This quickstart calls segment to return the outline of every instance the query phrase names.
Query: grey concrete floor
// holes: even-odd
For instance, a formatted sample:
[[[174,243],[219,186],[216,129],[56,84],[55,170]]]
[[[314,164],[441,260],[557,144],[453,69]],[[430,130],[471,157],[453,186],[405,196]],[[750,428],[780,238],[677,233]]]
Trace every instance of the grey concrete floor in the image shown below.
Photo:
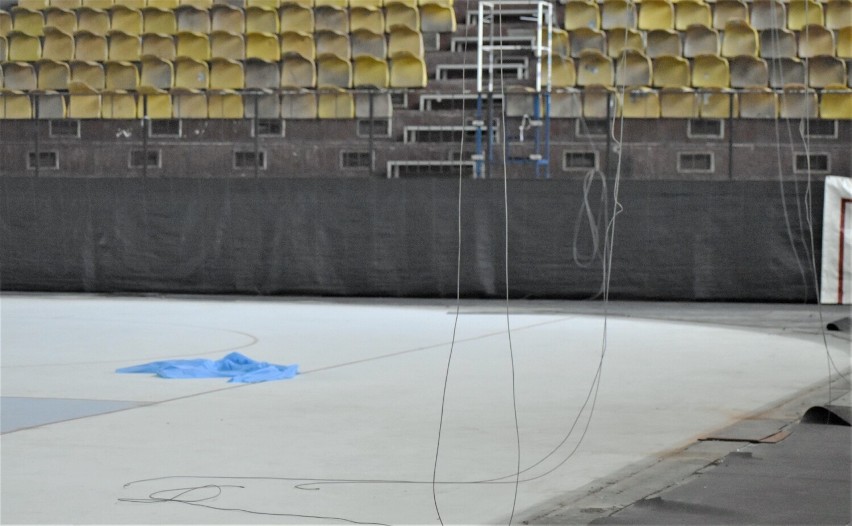
[[[443,388],[455,318],[454,301],[231,297],[122,297],[86,295],[4,294],[0,299],[2,405],[2,523],[205,523],[342,523],[429,524],[438,522],[431,485]],[[516,301],[509,304],[522,473],[514,519],[537,520],[563,510],[562,523],[585,522],[649,494],[730,451],[737,444],[696,441],[749,419],[790,423],[804,404],[827,397],[827,353],[842,373],[849,374],[849,334],[821,332],[820,324],[849,314],[848,307],[823,307],[821,323],[816,305],[608,303],[605,355],[601,360],[605,307],[600,302]],[[436,492],[442,520],[456,524],[505,523],[511,514],[517,456],[505,302],[465,301],[461,306],[447,392]],[[236,386],[220,379],[166,380],[147,375],[115,375],[115,368],[169,358],[219,358],[232,349],[271,363],[299,363],[302,374],[293,380]],[[590,393],[598,392],[589,425],[590,404],[583,405]],[[610,491],[621,481],[636,493]],[[849,387],[835,374],[834,393]],[[598,364],[603,363],[599,389],[593,389]],[[179,498],[177,488],[197,488]],[[584,506],[589,498],[599,498],[599,506]],[[304,487],[320,478],[335,482]]]

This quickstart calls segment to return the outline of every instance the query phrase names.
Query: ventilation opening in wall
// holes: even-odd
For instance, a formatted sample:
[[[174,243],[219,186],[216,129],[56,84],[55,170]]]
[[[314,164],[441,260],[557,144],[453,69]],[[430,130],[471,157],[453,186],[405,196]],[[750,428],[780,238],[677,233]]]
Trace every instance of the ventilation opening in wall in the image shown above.
[[[234,152],[234,169],[254,169],[256,165],[259,169],[266,169],[266,160],[265,151],[261,150],[262,151],[240,151]]]
[[[49,133],[50,137],[63,137],[80,138],[80,121],[75,119],[65,119],[63,120],[53,120],[49,121]]]
[[[280,137],[284,136],[284,121],[279,119],[259,119],[257,122],[257,134],[259,137],[268,136]],[[253,122],[251,128],[251,136],[255,137],[255,127]]]
[[[357,135],[360,137],[369,137],[371,128],[372,128],[372,133],[374,137],[389,137],[391,134],[391,121],[388,119],[377,119],[371,120],[367,119],[357,120]]]
[[[178,119],[158,119],[156,120],[149,120],[149,137],[181,137],[181,121]]]
[[[129,158],[129,168],[141,168],[146,166],[149,168],[161,168],[161,152],[158,150],[131,150]]]
[[[690,138],[712,138],[719,139],[724,138],[724,121],[719,119],[692,119],[688,121],[687,132],[687,136]]]
[[[800,174],[815,173],[828,173],[830,170],[830,158],[828,154],[824,153],[809,154],[797,153],[795,154],[794,169],[794,173]]]
[[[609,130],[609,122],[605,119],[577,119],[576,124],[576,135],[579,137],[606,137]]]
[[[405,109],[408,105],[408,92],[391,92],[390,94],[392,107],[395,108]]]
[[[681,173],[712,173],[715,171],[714,162],[714,157],[712,152],[679,152],[677,159],[677,171]]]
[[[28,152],[28,158],[27,163],[28,169],[33,169],[37,168],[42,169],[57,169],[59,168],[57,151],[42,151],[37,154],[34,152]]]
[[[831,138],[838,138],[838,129],[836,120],[821,120],[813,119],[808,121],[805,131],[805,135],[808,137]]]
[[[342,168],[353,169],[368,169],[372,168],[372,154],[368,151],[341,151],[341,160],[340,164]]]
[[[598,169],[598,153],[595,151],[565,151],[563,154],[563,170],[568,171],[587,170]]]

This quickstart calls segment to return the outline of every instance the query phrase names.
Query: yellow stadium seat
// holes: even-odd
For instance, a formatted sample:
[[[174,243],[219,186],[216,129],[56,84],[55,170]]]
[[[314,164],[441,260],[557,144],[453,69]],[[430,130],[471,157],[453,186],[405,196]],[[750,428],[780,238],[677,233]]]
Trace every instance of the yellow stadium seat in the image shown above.
[[[133,35],[118,31],[112,30],[109,35],[109,43],[108,56],[109,60],[138,62],[141,58],[141,38],[137,35]]]
[[[385,13],[386,33],[396,26],[402,26],[419,31],[420,25],[419,9],[409,6],[396,0],[389,0],[386,4]]]
[[[779,0],[754,0],[751,5],[751,13],[750,24],[756,30],[761,31],[769,29],[786,29],[786,6]]]
[[[173,117],[184,119],[204,119],[208,118],[208,105],[206,93],[200,90],[176,87],[171,90]]]
[[[683,52],[682,43],[679,33],[672,30],[653,30],[646,33],[646,53],[650,58],[654,58],[664,56],[681,56]]]
[[[49,7],[50,3],[48,0],[18,0],[17,7],[33,10],[43,10]]]
[[[638,28],[643,30],[664,29],[670,29],[674,28],[674,11],[673,4],[667,0],[643,0],[639,5]]]
[[[152,119],[171,119],[173,115],[172,100],[168,91],[149,87],[142,86],[139,91],[140,96],[138,97],[139,108],[138,112],[140,116],[146,116]]]
[[[778,99],[776,94],[772,89],[766,88],[753,88],[745,91],[739,92],[739,117],[749,119],[774,119],[778,117]]]
[[[8,42],[6,36],[0,36],[0,63],[4,62],[8,60]]]
[[[315,33],[314,37],[317,56],[327,54],[338,56],[347,60],[351,59],[351,51],[350,40],[348,34],[343,34],[330,31],[322,31]]]
[[[681,0],[675,4],[675,29],[681,31],[685,30],[691,25],[702,25],[708,27],[712,27],[712,16],[710,6],[701,0]]]
[[[313,0],[246,0],[245,5],[248,7],[261,7],[273,9],[276,9],[282,5],[292,3],[298,3],[309,6],[313,6]]]
[[[760,57],[768,59],[773,59],[787,57],[796,57],[797,53],[797,43],[795,34],[791,31],[784,29],[769,29],[760,32],[760,40],[759,44],[760,52]]]
[[[616,116],[618,109],[617,94],[613,88],[609,87],[596,85],[586,87],[582,93],[583,116],[592,119],[604,119],[610,116]]]
[[[385,5],[391,4],[392,3],[396,3],[410,7],[414,8],[418,7],[420,1],[416,0],[385,0]]]
[[[138,110],[139,108],[138,101],[135,93],[131,93],[123,90],[109,90],[101,92],[102,105],[101,112],[104,119],[135,119],[140,117]]]
[[[593,85],[610,86],[614,85],[614,70],[612,60],[604,54],[594,50],[586,50],[580,56],[577,65],[577,84],[580,86],[589,86]]]
[[[627,0],[604,0],[601,5],[600,9],[601,15],[601,28],[605,30],[624,28],[635,29],[637,24],[637,16],[635,4],[631,1]]]
[[[144,32],[147,33],[173,35],[177,32],[177,23],[174,10],[148,6],[142,10]]]
[[[248,33],[245,38],[246,50],[246,55],[247,59],[256,58],[269,61],[279,61],[281,57],[279,44],[277,35],[270,33]]]
[[[608,47],[607,54],[612,58],[616,58],[620,56],[623,50],[634,50],[644,52],[646,48],[642,33],[634,29],[619,28],[611,29],[606,32],[606,39]]]
[[[781,118],[795,119],[808,118],[817,118],[818,114],[818,102],[816,90],[808,89],[803,85],[787,85],[781,92],[779,98],[779,113]]]
[[[280,31],[293,31],[306,32],[310,33],[314,31],[315,27],[315,19],[313,9],[308,7],[294,4],[283,6],[280,11]]]
[[[208,117],[212,119],[242,119],[244,116],[244,109],[242,96],[237,92],[229,90],[217,90],[213,91],[209,91],[207,96],[208,102]]]
[[[803,85],[805,82],[805,67],[803,62],[799,58],[785,57],[768,61],[770,82],[770,87],[775,88],[782,88],[787,85]]]
[[[410,55],[420,57],[424,57],[424,46],[421,32],[402,26],[397,26],[391,30],[388,36],[388,56],[391,58],[401,55]]]
[[[147,0],[121,0],[121,5],[130,8],[139,10],[147,6]]]
[[[730,77],[728,61],[724,58],[714,55],[699,55],[693,59],[692,82],[692,86],[696,88],[727,88],[730,84]]]
[[[344,34],[350,32],[349,17],[348,11],[340,7],[326,6],[323,6],[314,8],[315,27],[315,31],[330,31]]]
[[[83,7],[87,7],[106,10],[112,8],[116,3],[112,0],[82,0],[81,4]]]
[[[77,26],[77,31],[87,31],[93,34],[101,36],[106,36],[111,28],[111,22],[109,13],[105,10],[92,8],[81,8],[77,10],[78,21]]]
[[[719,38],[717,30],[701,26],[693,26],[684,31],[683,56],[687,58],[694,58],[700,55],[719,54],[720,48]]]
[[[147,0],[147,6],[154,7],[160,9],[169,10],[173,10],[179,6],[179,0]]]
[[[550,114],[551,118],[577,118],[582,117],[583,113],[582,94],[580,90],[572,88],[563,88],[551,92],[550,101]]]
[[[182,31],[175,36],[176,51],[177,57],[187,57],[202,61],[210,60],[211,55],[209,38],[207,34]]]
[[[62,119],[66,117],[66,110],[65,97],[55,91],[43,91],[32,94],[35,100],[37,111],[37,117],[41,119]]]
[[[355,111],[355,118],[391,118],[393,113],[393,106],[390,93],[374,91],[363,93],[354,93]],[[370,106],[371,98],[372,100],[372,115]]]
[[[630,50],[625,50],[623,54],[616,59],[616,73],[615,82],[617,86],[637,87],[650,86],[652,82],[652,69],[650,59],[640,51]]]
[[[563,57],[559,55],[552,55],[552,62],[551,83],[554,88],[566,88],[576,86],[576,73],[574,61],[569,57]]]
[[[731,77],[731,88],[740,88],[767,87],[769,79],[769,73],[768,66],[765,60],[749,55],[742,55],[729,58],[729,65]]]
[[[13,20],[13,30],[19,32],[32,36],[43,36],[44,22],[43,12],[18,6],[11,9]],[[8,35],[13,34],[10,31]]]
[[[815,57],[819,55],[833,55],[835,51],[834,35],[831,31],[820,25],[807,25],[799,32],[798,51],[799,58],[808,58]]]
[[[177,28],[177,32],[192,32],[206,34],[211,33],[211,21],[209,13],[206,9],[184,4],[179,7],[175,12]]]
[[[73,81],[69,83],[69,96],[67,114],[69,118],[82,119],[96,119],[101,117],[101,95],[99,91],[83,83]]]
[[[341,90],[334,90],[329,87],[325,87],[318,93],[317,102],[317,116],[321,119],[349,119],[354,118],[355,112],[353,95],[351,93]]]
[[[422,58],[414,55],[402,53],[397,55],[390,60],[390,77],[391,87],[396,88],[424,88],[427,84],[426,64]]]
[[[70,10],[58,8],[50,8],[44,11],[44,28],[50,27],[55,28],[72,35],[77,29],[77,16],[75,12]],[[0,30],[0,34],[2,34],[2,30]]]
[[[384,5],[384,0],[349,0],[350,8],[356,8],[360,7],[373,8],[381,9]]]
[[[263,33],[278,34],[280,26],[279,16],[276,10],[268,7],[256,6],[246,8],[245,13],[246,33]]]
[[[626,118],[660,118],[661,109],[659,97],[657,91],[651,89],[646,87],[629,89],[624,92],[619,114]]]
[[[256,59],[245,61],[245,80],[247,89],[276,89],[281,87],[282,68],[280,67],[278,62],[269,62]],[[315,77],[314,63],[310,63],[310,72],[311,76]],[[287,56],[281,60],[285,65],[290,60]]]
[[[132,35],[141,35],[144,27],[143,22],[143,13],[138,9],[131,8],[120,4],[114,7],[111,11],[111,25],[114,30],[120,31]]]
[[[5,88],[17,91],[29,91],[37,89],[37,77],[35,68],[33,64],[20,62],[3,63],[4,79]]]
[[[682,119],[699,117],[699,105],[698,96],[693,89],[683,87],[668,87],[660,90],[659,94],[661,110],[661,117],[666,118],[678,118]]]
[[[366,30],[357,30],[351,33],[351,44],[352,54],[354,57],[363,56],[371,56],[380,59],[385,59],[387,56],[387,43],[384,32],[376,33]]]
[[[102,35],[98,35],[87,31],[79,31],[74,35],[75,43],[75,60],[95,62],[105,62],[108,58],[108,43],[106,37]]]
[[[204,10],[208,10],[212,8],[214,4],[214,0],[179,0],[180,7],[186,6],[190,6],[199,9]]]
[[[852,3],[848,0],[828,0],[825,4],[824,12],[825,24],[826,28],[835,31],[844,28],[852,26]]]
[[[13,24],[11,15],[8,11],[0,10],[0,36],[6,37],[13,29]]]
[[[790,0],[787,13],[788,17],[787,22],[787,28],[793,31],[799,31],[809,24],[824,25],[822,4],[814,0]]]
[[[280,37],[281,53],[283,57],[290,54],[295,54],[314,61],[316,55],[316,50],[313,35],[306,33],[302,33],[289,31],[281,34]]]
[[[314,5],[316,8],[323,7],[333,7],[343,9],[347,9],[349,6],[349,0],[314,0]]]
[[[825,88],[832,85],[841,85],[846,82],[847,74],[845,63],[843,60],[833,56],[823,55],[810,58],[807,62],[808,74],[808,83],[810,87],[817,88]]]
[[[343,88],[352,88],[352,67],[350,61],[344,58],[334,55],[325,54],[318,56],[316,63],[317,75],[317,84],[320,86],[333,86]]]
[[[209,88],[209,67],[207,62],[179,56],[174,60],[174,84],[176,88],[182,88],[203,90]]]
[[[45,33],[43,40],[42,57],[46,59],[60,61],[68,61],[74,59],[74,38],[72,35],[54,27],[45,27]]]
[[[317,119],[317,97],[315,92],[303,92],[301,93],[285,93],[281,95],[280,100],[281,117],[285,119]]]
[[[30,119],[33,117],[32,104],[29,95],[20,91],[4,90],[0,90],[0,119]]]
[[[243,63],[239,61],[221,58],[213,58],[210,62],[210,79],[209,81],[210,89],[219,90],[239,90],[245,88],[245,75]]]
[[[217,30],[212,32],[209,38],[212,58],[222,58],[241,61],[245,59],[245,44],[243,35],[240,34]]]
[[[91,62],[73,61],[70,63],[71,73],[71,80],[85,84],[95,89],[101,90],[105,89],[105,73],[102,63]]]
[[[565,4],[564,11],[564,29],[571,31],[581,28],[599,29],[601,20],[597,3],[587,0],[575,0]]]
[[[749,12],[747,4],[742,0],[717,0],[714,5],[713,10],[713,28],[719,30],[723,30],[729,20],[738,20],[749,21]]]
[[[419,9],[421,29],[422,32],[445,33],[452,33],[456,31],[457,25],[455,11],[452,7],[438,4],[439,3],[429,3],[421,5]]]
[[[836,30],[837,39],[836,37],[836,55],[841,58],[848,59],[852,58],[852,25]]]
[[[739,111],[737,93],[731,90],[722,88],[704,88],[698,94],[697,98],[699,106],[699,114],[701,118],[714,119],[728,118],[737,115]]]
[[[211,31],[223,31],[233,33],[243,33],[245,30],[245,15],[242,9],[226,4],[218,4],[213,6],[210,11],[211,25]]]
[[[267,119],[277,119],[281,117],[281,96],[277,93],[275,93],[270,90],[243,93],[243,103],[244,113],[246,118],[254,118],[256,114],[258,118]],[[315,117],[315,101],[312,105],[314,109],[313,110]]]
[[[542,42],[544,46],[546,46],[550,37],[551,41],[551,47],[554,55],[559,55],[563,57],[570,57],[570,42],[569,33],[561,28],[553,27],[549,38],[545,30],[542,31]]]
[[[372,87],[381,89],[389,87],[389,70],[387,62],[384,60],[369,56],[358,56],[353,61],[353,87],[357,88]]]
[[[661,88],[674,87],[687,87],[691,85],[690,70],[689,62],[684,58],[677,56],[661,56],[653,59],[653,86]]]
[[[289,88],[314,88],[317,84],[317,67],[314,61],[297,55],[291,55],[283,58],[281,62],[280,77],[276,75],[276,87]]]
[[[385,26],[384,15],[382,10],[374,7],[370,8],[364,7],[351,7],[349,13],[349,22],[350,32],[365,30],[375,33],[383,33]]]
[[[131,62],[115,61],[110,61],[105,64],[105,81],[107,90],[119,90],[134,91],[138,89],[140,81],[139,73],[135,65]]]
[[[37,86],[39,90],[67,90],[70,79],[70,68],[68,64],[64,62],[47,59],[42,59],[38,64]]]
[[[725,30],[721,48],[721,55],[725,57],[731,57],[741,55],[746,55],[757,56],[759,51],[759,44],[757,31],[752,28],[747,22],[733,20],[728,22]]]
[[[49,5],[54,7],[58,7],[66,9],[75,9],[80,8],[82,4],[81,0],[50,0]]]
[[[145,87],[163,90],[167,90],[172,88],[174,84],[174,67],[171,61],[154,56],[144,55],[141,62],[141,73],[140,86]]]
[[[828,86],[822,93],[820,99],[820,117],[824,119],[831,119],[848,120],[852,119],[852,90],[848,89],[844,84]]]
[[[571,56],[575,58],[579,57],[585,50],[592,50],[604,53],[607,51],[606,34],[600,30],[587,28],[580,28],[569,32],[569,41]]]
[[[39,60],[42,55],[41,41],[39,37],[18,31],[12,31],[8,36],[8,53],[10,61],[31,62]]]
[[[173,60],[177,57],[176,46],[173,35],[148,34],[142,35],[142,55],[149,55],[158,57],[167,60]]]

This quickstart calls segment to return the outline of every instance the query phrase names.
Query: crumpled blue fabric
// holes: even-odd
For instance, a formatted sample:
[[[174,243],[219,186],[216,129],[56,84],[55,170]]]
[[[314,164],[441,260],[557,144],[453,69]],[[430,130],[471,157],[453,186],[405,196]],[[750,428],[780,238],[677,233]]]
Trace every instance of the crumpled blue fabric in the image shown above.
[[[159,361],[117,369],[116,373],[152,373],[162,378],[173,379],[206,378],[227,377],[231,383],[254,383],[287,379],[292,378],[298,374],[298,365],[279,365],[256,361],[238,352],[232,352],[220,360],[196,359],[172,360]]]

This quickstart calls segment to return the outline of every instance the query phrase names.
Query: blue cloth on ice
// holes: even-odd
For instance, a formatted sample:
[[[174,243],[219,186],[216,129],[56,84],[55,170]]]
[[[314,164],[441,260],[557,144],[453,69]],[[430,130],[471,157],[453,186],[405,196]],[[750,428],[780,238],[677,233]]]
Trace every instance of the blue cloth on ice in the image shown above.
[[[236,352],[232,352],[220,360],[196,359],[158,361],[140,365],[117,369],[116,373],[153,373],[163,378],[174,379],[229,377],[229,382],[240,383],[252,383],[288,379],[298,375],[298,365],[279,365],[256,361]]]

